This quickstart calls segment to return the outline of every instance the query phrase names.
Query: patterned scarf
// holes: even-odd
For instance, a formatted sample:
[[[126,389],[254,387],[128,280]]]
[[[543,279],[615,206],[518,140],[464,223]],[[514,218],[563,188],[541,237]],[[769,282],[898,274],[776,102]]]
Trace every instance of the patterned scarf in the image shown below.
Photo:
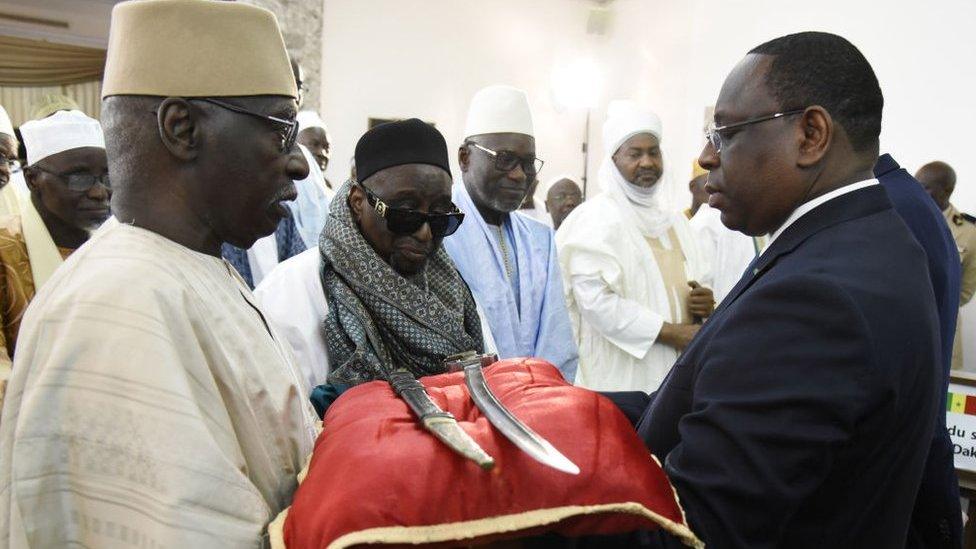
[[[377,379],[386,380],[395,369],[405,368],[417,377],[445,372],[442,362],[447,356],[473,350],[483,352],[482,330],[474,299],[445,250],[440,246],[429,260],[423,272],[409,280],[396,272],[370,246],[353,220],[346,200],[352,184],[348,181],[336,192],[319,244],[323,264],[321,278],[329,308],[325,326],[331,370],[328,383],[353,385]]]

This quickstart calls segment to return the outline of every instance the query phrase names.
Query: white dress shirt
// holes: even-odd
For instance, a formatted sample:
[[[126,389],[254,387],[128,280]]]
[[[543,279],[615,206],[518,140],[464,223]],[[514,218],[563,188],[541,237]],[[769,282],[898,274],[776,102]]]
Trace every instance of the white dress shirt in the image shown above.
[[[846,185],[804,203],[795,209],[787,219],[777,230],[770,234],[769,240],[766,245],[763,251],[769,248],[776,239],[791,225],[803,216],[819,206],[831,200],[860,189],[879,184],[878,179],[870,179]]]

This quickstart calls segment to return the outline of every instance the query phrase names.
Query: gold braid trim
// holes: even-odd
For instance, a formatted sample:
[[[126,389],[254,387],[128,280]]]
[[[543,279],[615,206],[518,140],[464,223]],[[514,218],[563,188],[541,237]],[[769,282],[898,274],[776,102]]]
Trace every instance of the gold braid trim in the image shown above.
[[[426,526],[397,526],[372,528],[346,534],[333,541],[327,548],[332,549],[342,549],[362,544],[419,544],[467,540],[502,533],[519,531],[555,523],[579,516],[613,513],[637,515],[652,521],[679,538],[689,547],[700,549],[706,547],[686,525],[679,524],[651,511],[637,502],[624,502],[587,506],[566,506],[461,522]],[[268,526],[272,549],[286,549],[283,537],[283,526],[287,516],[287,508]]]
[[[287,549],[284,538],[283,531],[284,527],[290,507],[287,507],[268,525],[267,530],[271,549]]]

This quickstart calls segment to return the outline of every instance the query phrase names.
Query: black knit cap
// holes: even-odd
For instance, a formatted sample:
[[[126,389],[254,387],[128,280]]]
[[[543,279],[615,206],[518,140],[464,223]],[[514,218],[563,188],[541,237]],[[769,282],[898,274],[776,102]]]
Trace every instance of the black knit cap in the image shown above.
[[[432,126],[416,118],[412,118],[407,120],[385,123],[372,128],[363,135],[358,142],[355,151],[355,162],[358,181],[362,182],[380,170],[406,164],[427,164],[441,168],[450,175],[450,169],[446,141],[440,132]]]

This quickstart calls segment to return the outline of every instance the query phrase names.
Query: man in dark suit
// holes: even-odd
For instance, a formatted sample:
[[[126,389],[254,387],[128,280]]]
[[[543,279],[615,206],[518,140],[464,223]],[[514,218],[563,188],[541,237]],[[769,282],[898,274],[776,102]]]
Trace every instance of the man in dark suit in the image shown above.
[[[940,410],[945,410],[945,401],[948,387],[954,336],[960,297],[961,265],[955,242],[942,213],[926,193],[921,184],[888,154],[883,154],[874,167],[874,172],[896,210],[925,252],[939,316],[942,366],[939,382]],[[936,428],[926,463],[910,526],[908,546],[915,548],[959,548],[962,544],[962,525],[957,474],[954,468],[952,443],[946,429],[945,413],[936,414]]]
[[[698,163],[708,170],[709,205],[721,211],[724,225],[749,235],[770,234],[770,243],[687,348],[639,420],[638,433],[664,464],[694,529],[710,547],[904,547],[908,526],[939,411],[941,364],[938,317],[925,256],[871,173],[877,156],[883,100],[875,74],[862,54],[845,39],[831,34],[810,32],[778,38],[755,48],[731,71],[716,103],[715,123]]]

